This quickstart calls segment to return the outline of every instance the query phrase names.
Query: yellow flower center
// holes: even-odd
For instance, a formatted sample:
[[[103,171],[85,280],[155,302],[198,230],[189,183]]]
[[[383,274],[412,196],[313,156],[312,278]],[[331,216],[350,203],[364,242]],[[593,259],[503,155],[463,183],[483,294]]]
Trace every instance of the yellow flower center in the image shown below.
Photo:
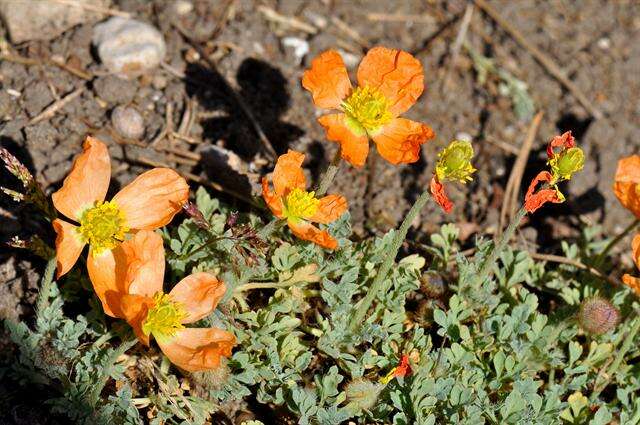
[[[388,101],[382,93],[376,88],[367,86],[363,87],[357,87],[347,99],[343,102],[342,107],[347,117],[347,124],[351,130],[360,135],[366,132],[371,133],[376,132],[384,125],[390,122],[393,118],[389,109],[390,106]]]
[[[159,292],[154,296],[154,307],[147,312],[147,316],[142,325],[142,329],[146,336],[152,334],[158,340],[165,340],[174,336],[177,331],[184,328],[182,321],[186,318],[187,314],[184,309],[181,303],[173,301],[169,295]]]
[[[90,244],[91,248],[95,254],[99,254],[106,249],[113,249],[123,240],[126,233],[129,229],[125,224],[125,217],[115,203],[111,202],[98,202],[95,206],[86,210],[81,216],[80,221],[79,233],[85,242]]]
[[[293,219],[307,219],[313,216],[318,209],[319,204],[319,200],[315,198],[315,192],[308,192],[295,187],[284,199],[284,214],[286,218]]]
[[[474,154],[473,148],[470,142],[466,141],[452,141],[450,145],[441,151],[438,155],[439,159],[436,165],[436,175],[440,181],[453,180],[463,183],[472,180],[471,176],[476,170],[470,162]]]

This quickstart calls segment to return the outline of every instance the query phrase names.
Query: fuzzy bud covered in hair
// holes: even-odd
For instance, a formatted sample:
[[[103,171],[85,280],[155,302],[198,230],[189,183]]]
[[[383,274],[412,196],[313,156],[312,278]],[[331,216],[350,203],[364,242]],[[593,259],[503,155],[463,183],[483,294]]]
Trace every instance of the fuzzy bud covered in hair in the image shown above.
[[[578,316],[578,320],[581,326],[586,332],[597,335],[605,333],[614,329],[620,320],[620,314],[617,308],[611,302],[603,298],[595,297],[584,300],[581,304]]]

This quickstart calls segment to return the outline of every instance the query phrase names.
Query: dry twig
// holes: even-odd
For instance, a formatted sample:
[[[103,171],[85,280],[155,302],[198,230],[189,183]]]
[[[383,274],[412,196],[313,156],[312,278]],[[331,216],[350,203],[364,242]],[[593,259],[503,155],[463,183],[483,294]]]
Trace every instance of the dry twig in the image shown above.
[[[580,269],[585,270],[589,272],[595,276],[609,283],[614,286],[619,286],[623,285],[618,280],[604,274],[597,269],[593,267],[587,265],[577,260],[572,259],[562,256],[548,254],[544,254],[533,252],[528,252],[532,259],[570,265]]]
[[[273,9],[269,7],[263,5],[258,7],[258,10],[264,15],[267,20],[280,24],[287,27],[305,32],[311,34],[317,34],[317,29],[313,26],[295,17],[282,15],[277,12]]]
[[[579,102],[594,118],[598,119],[603,118],[602,112],[598,109],[592,103],[573,81],[570,80],[554,60],[532,43],[510,22],[501,16],[499,12],[486,2],[486,0],[474,0],[475,4],[479,7],[499,25],[519,44],[524,48],[554,77],[564,86],[568,89]]]
[[[77,0],[48,0],[54,3],[80,8],[90,11],[112,16],[117,16],[129,19],[132,17],[130,13],[124,12],[116,9],[110,8],[106,8],[102,7],[86,2],[81,2]]]
[[[39,114],[30,120],[27,125],[32,125],[45,120],[49,119],[55,115],[58,111],[64,107],[69,103],[80,95],[83,91],[85,87],[80,87],[59,100],[56,101],[46,108]]]
[[[378,22],[405,22],[416,23],[431,24],[435,23],[435,19],[432,15],[404,14],[397,14],[375,13],[367,13],[367,19],[371,21]]]
[[[465,40],[468,29],[473,15],[474,7],[473,3],[468,3],[461,22],[460,29],[451,49],[451,61],[447,69],[444,81],[441,87],[446,90],[450,83],[452,69],[457,63],[462,45]],[[449,95],[453,93],[450,91]]]

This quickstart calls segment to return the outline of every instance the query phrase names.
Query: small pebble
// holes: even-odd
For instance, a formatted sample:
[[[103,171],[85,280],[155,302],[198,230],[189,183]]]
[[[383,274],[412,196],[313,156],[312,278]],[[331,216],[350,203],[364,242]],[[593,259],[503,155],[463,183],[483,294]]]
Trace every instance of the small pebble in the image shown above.
[[[134,107],[117,106],[112,112],[111,119],[114,128],[119,135],[127,139],[139,139],[143,136],[145,129],[143,117],[141,115]]]
[[[185,0],[179,0],[174,3],[174,10],[177,15],[182,16],[189,14],[193,9],[194,8],[193,4],[189,1]]]
[[[150,25],[140,21],[118,17],[114,17],[95,26],[93,34],[93,43],[97,48],[98,54],[101,60],[110,71],[126,78],[138,76],[158,66],[165,56],[166,46],[162,35],[157,29]]]
[[[295,57],[297,62],[300,63],[302,59],[309,51],[309,43],[305,40],[295,37],[286,37],[282,39],[282,41],[284,46],[293,48],[293,53]]]
[[[472,142],[473,140],[472,136],[468,133],[464,132],[458,132],[456,135],[456,139],[461,141],[465,141]]]
[[[608,50],[611,46],[611,42],[609,38],[603,37],[604,38],[600,38],[597,42],[597,46],[601,49],[604,50]]]

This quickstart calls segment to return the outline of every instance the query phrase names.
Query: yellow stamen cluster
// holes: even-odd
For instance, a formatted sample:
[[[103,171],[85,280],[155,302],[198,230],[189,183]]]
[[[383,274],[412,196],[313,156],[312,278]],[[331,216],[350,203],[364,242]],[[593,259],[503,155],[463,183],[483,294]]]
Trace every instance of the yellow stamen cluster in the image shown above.
[[[392,116],[389,110],[389,102],[385,97],[378,89],[367,86],[363,87],[357,87],[347,99],[343,102],[342,107],[347,117],[347,124],[351,130],[359,134],[370,133],[375,132],[392,120]]]
[[[558,182],[571,179],[572,175],[583,168],[585,160],[584,153],[580,147],[572,147],[554,155],[548,162],[548,164],[551,168],[554,182]]]
[[[91,248],[96,255],[107,249],[113,249],[123,240],[126,233],[129,229],[126,225],[124,214],[120,210],[116,204],[112,202],[98,202],[95,206],[86,210],[82,215],[80,219],[80,226],[78,231],[85,242],[90,244]]]
[[[317,211],[319,206],[319,200],[315,198],[315,192],[308,192],[295,187],[284,199],[284,214],[287,219],[308,219],[314,215]]]
[[[470,142],[466,141],[457,141],[452,142],[438,154],[439,159],[436,165],[435,172],[439,181],[458,181],[463,184],[472,180],[471,176],[476,170],[470,162],[474,154],[473,148]]]
[[[181,303],[173,301],[169,295],[159,292],[154,297],[154,306],[148,311],[147,316],[142,325],[143,332],[147,335],[153,334],[156,339],[162,341],[173,337],[177,331],[184,328],[182,322],[187,315]]]

